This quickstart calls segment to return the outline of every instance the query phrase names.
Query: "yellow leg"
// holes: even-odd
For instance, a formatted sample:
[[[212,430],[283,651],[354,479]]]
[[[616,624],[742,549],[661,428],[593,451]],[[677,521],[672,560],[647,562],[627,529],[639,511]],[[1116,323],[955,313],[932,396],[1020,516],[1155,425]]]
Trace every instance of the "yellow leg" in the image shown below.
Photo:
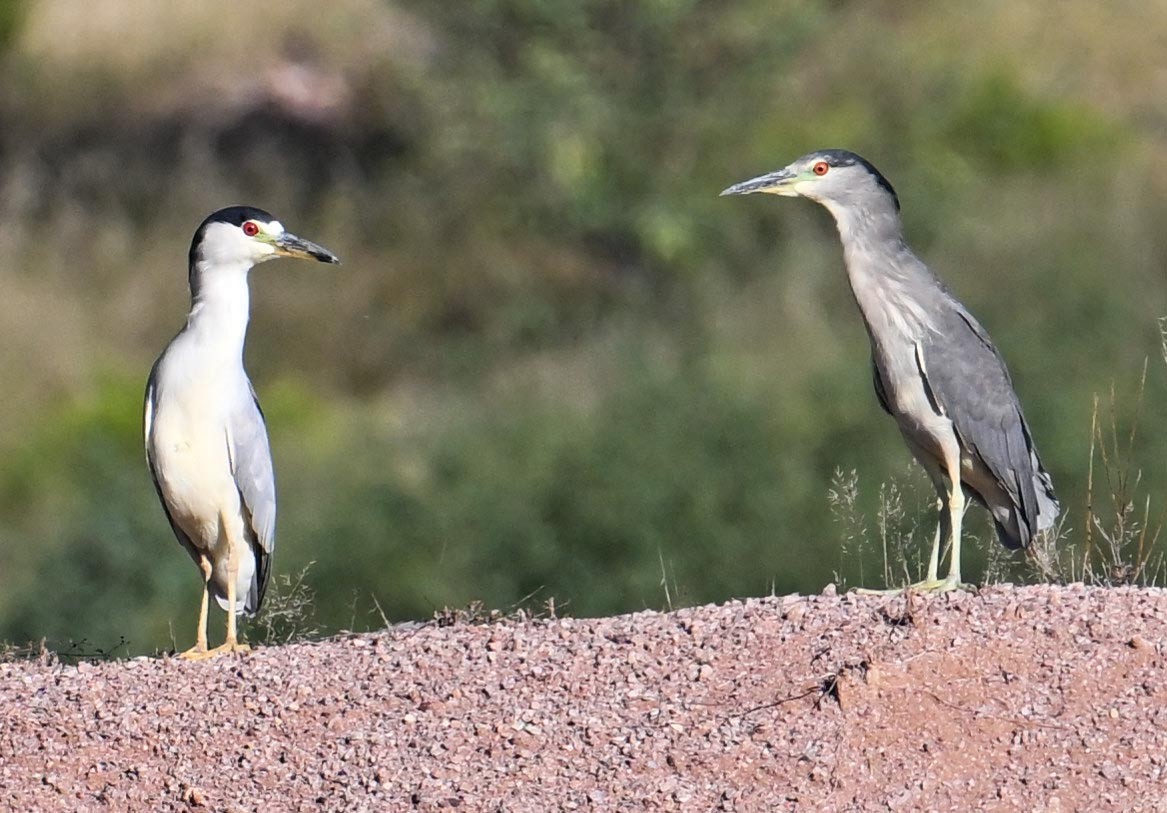
[[[221,528],[228,545],[227,597],[228,601],[226,629],[226,641],[221,645],[212,649],[207,650],[205,633],[207,598],[204,593],[202,627],[202,650],[196,649],[182,655],[190,659],[204,659],[226,653],[245,652],[250,650],[248,644],[238,642],[237,631],[236,610],[238,601],[236,584],[238,574],[240,549],[230,530],[231,526],[226,516],[220,516]],[[207,575],[209,588],[210,565],[208,561],[204,571]]]
[[[955,438],[945,454],[945,470],[949,481],[942,485],[940,479],[936,479],[938,488],[944,487],[947,499],[939,501],[940,517],[933,542],[926,579],[904,588],[885,590],[856,590],[861,594],[897,595],[907,590],[918,592],[945,592],[961,588],[960,571],[960,542],[963,516],[966,508],[966,503],[960,478],[960,454]],[[938,577],[938,570],[943,522],[945,511],[948,517],[950,567],[947,577],[941,581]]]
[[[196,645],[178,656],[185,659],[197,659],[204,656],[208,652],[207,629],[209,598],[209,583],[212,571],[211,563],[205,555],[200,555],[199,567],[203,575],[204,585],[201,602],[199,618],[196,634]]]
[[[239,540],[236,540],[230,530],[232,526],[226,516],[221,516],[223,532],[228,544],[228,566],[227,593],[228,603],[226,629],[226,638],[225,643],[211,651],[215,654],[226,652],[244,652],[249,651],[250,647],[239,642],[237,636],[237,621],[236,610],[238,605],[237,584],[240,551]]]
[[[947,469],[950,483],[948,504],[951,540],[949,572],[941,589],[957,589],[960,585],[960,566],[962,521],[965,509],[965,500],[960,478],[960,457],[958,453],[948,456]]]
[[[925,583],[936,582],[938,577],[938,568],[940,547],[943,523],[941,518],[942,513],[945,509],[943,500],[938,498],[936,503],[938,519],[931,550]]]

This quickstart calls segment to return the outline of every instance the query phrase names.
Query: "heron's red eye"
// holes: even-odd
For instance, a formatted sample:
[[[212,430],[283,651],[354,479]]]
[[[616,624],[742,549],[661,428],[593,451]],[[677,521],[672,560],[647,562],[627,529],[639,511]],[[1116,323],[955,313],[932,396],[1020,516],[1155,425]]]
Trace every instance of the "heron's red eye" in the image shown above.
[[[815,175],[820,176],[826,175],[830,168],[828,163],[824,161],[820,161],[813,164],[812,171]]]
[[[253,221],[247,221],[242,225],[242,229],[246,236],[253,237],[259,233],[260,229],[257,223]]]

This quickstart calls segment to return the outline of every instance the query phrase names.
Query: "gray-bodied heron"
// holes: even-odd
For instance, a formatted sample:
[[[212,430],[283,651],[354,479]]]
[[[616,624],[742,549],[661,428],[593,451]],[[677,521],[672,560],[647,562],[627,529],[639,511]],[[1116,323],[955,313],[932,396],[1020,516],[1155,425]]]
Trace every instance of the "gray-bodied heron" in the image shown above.
[[[960,538],[967,493],[990,512],[1003,545],[1020,549],[1053,526],[1059,512],[1049,473],[1042,466],[1003,359],[982,326],[908,246],[903,236],[898,197],[889,182],[868,161],[850,151],[831,149],[809,153],[784,168],[731,186],[722,195],[761,193],[808,198],[826,207],[835,219],[842,242],[848,278],[870,339],[876,395],[883,409],[894,418],[911,452],[926,470],[938,492],[941,510],[926,577],[915,589],[946,590],[960,586]],[[948,528],[950,566],[946,579],[938,580],[937,570],[943,528]]]
[[[273,467],[264,418],[243,365],[243,350],[249,314],[248,272],[255,264],[283,256],[337,263],[339,259],[325,248],[290,234],[271,214],[255,208],[238,206],[219,210],[205,219],[194,234],[189,253],[190,312],[186,324],[154,364],[147,383],[144,412],[145,446],[149,468],[165,513],[178,540],[200,568],[204,585],[195,647],[181,654],[190,659],[248,649],[237,639],[236,614],[258,612],[270,575],[276,513]],[[226,642],[210,651],[207,644],[208,597],[212,594],[227,613]]]

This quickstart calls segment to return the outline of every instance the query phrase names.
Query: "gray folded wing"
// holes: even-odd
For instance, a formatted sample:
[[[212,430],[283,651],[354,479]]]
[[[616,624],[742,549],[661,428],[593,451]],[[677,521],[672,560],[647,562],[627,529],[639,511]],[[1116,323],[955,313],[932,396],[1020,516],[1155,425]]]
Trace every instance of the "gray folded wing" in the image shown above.
[[[245,606],[246,613],[253,614],[260,608],[270,576],[270,563],[275,544],[276,501],[274,475],[269,442],[263,414],[252,390],[251,398],[232,415],[230,421],[230,433],[232,472],[245,512],[247,538],[252,547],[256,562],[256,570]]]
[[[1059,509],[1048,473],[1042,467],[1004,361],[983,328],[961,304],[952,299],[942,313],[935,314],[937,330],[930,333],[922,348],[926,368],[925,377],[932,397],[952,422],[963,449],[984,466],[1010,500],[1016,516],[1016,528],[1004,526],[998,520],[998,530],[1003,542],[1010,547],[1024,547],[1039,531],[1051,527]],[[1006,506],[987,505],[997,518]]]

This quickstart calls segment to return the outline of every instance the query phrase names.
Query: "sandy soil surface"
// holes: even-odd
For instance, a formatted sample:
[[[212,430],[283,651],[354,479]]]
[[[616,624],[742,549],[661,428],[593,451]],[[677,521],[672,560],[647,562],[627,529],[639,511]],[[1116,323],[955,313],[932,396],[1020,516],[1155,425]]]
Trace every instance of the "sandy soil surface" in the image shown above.
[[[299,810],[506,811],[1167,810],[1167,591],[1042,586],[935,597],[790,596],[611,618],[396,627],[385,632],[284,647],[200,663],[153,659],[71,665],[31,662],[0,663],[0,808],[7,810]]]

